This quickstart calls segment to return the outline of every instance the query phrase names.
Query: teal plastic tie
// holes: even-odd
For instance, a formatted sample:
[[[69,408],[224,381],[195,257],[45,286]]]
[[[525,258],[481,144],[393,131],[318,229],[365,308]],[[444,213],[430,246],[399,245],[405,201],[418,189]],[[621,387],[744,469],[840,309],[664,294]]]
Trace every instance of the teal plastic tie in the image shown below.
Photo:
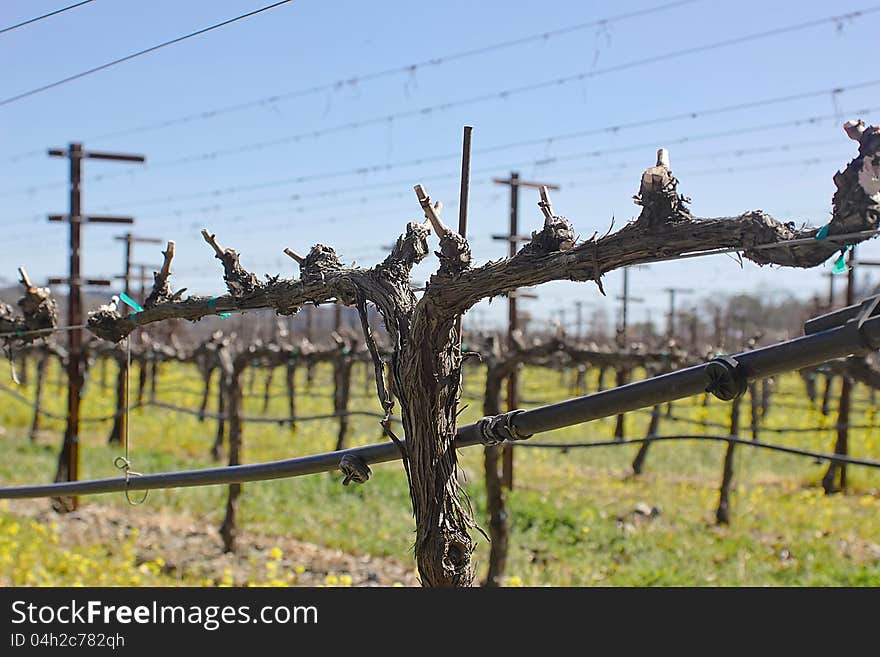
[[[827,224],[822,227],[819,230],[816,234],[815,237],[816,240],[823,240],[827,239],[829,233],[830,225],[831,224]]]
[[[848,269],[846,265],[846,252],[852,249],[852,245],[847,245],[841,253],[835,262],[832,269],[832,274],[843,274],[848,272]]]
[[[214,311],[216,306],[216,302],[218,299],[218,297],[212,297],[207,301],[208,308]],[[231,316],[233,314],[230,312],[222,312],[218,316],[224,320]]]
[[[120,299],[133,309],[137,312],[142,312],[144,309],[140,304],[124,292],[120,292]]]

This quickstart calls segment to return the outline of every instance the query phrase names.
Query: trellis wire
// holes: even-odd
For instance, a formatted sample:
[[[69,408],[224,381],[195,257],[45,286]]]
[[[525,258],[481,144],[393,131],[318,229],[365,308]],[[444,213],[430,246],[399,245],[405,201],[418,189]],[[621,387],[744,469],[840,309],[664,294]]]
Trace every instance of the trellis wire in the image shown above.
[[[139,477],[143,475],[131,468],[130,449],[131,444],[130,427],[130,382],[131,360],[131,339],[127,336],[126,343],[125,393],[123,415],[123,430],[124,456],[115,458],[113,462],[115,467],[123,471],[125,483],[124,494],[127,501],[131,506],[139,506],[146,501],[149,491],[144,491],[144,495],[138,500],[133,500],[130,495],[130,477]]]
[[[857,430],[868,430],[878,428],[874,425],[858,425],[847,423],[839,423],[835,422],[824,426],[820,425],[811,427],[798,427],[784,428],[760,426],[761,431],[765,431],[775,433],[808,433],[820,431],[832,431],[842,427]],[[707,428],[727,429],[726,424],[679,416],[674,415],[665,415],[664,419],[701,426]],[[641,409],[632,412],[646,414],[650,414],[651,410]]]
[[[380,419],[384,418],[384,414],[372,411],[353,410],[330,413],[301,416],[273,417],[251,416],[240,416],[240,421],[248,423],[275,423],[282,424],[288,422],[295,422],[328,419],[349,416],[361,416],[372,417]],[[192,409],[158,401],[146,402],[145,405],[155,406],[173,411],[220,420],[228,420],[230,415],[207,411],[203,412],[196,409]],[[395,421],[400,421],[396,418],[391,419]]]
[[[691,440],[720,442],[740,444],[799,456],[808,457],[823,461],[835,462],[874,468],[880,468],[880,461],[836,454],[830,454],[780,445],[729,435],[711,435],[692,434],[688,435],[667,435],[649,436],[642,438],[585,442],[513,442],[514,447],[563,450],[618,446],[666,441],[680,441]]]
[[[66,415],[57,414],[39,407],[30,400],[16,391],[4,385],[0,384],[0,391],[9,395],[38,412],[45,417],[52,419],[65,421],[67,419]],[[113,420],[122,415],[123,411],[118,411],[110,415],[80,418],[80,423],[98,423]],[[130,407],[136,409],[145,406],[146,403],[136,404]]]
[[[298,416],[275,417],[241,416],[242,422],[257,423],[274,423],[281,424],[289,422],[305,422],[349,416],[358,416],[373,417],[379,419],[384,418],[384,414],[372,411],[356,410],[351,410],[332,413]],[[152,406],[186,414],[220,420],[228,420],[230,415],[223,413],[218,413],[183,407],[159,401],[145,401],[129,405],[131,410]],[[21,394],[0,383],[0,392],[4,392],[48,418],[59,420],[66,420],[66,416],[51,412],[39,407]],[[79,419],[83,423],[97,423],[113,420],[124,413],[124,410],[106,416],[86,417]],[[391,421],[400,422],[398,418],[392,416]]]

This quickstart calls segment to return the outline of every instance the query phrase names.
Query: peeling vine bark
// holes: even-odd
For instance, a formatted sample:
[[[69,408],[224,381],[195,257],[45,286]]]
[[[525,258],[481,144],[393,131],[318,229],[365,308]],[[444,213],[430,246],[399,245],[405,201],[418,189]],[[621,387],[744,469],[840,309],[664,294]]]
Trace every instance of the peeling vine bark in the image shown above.
[[[625,414],[618,414],[616,420],[614,435],[615,439],[622,440],[625,438]],[[630,371],[624,367],[619,367],[616,372],[616,387],[620,387],[628,383]]]
[[[716,524],[729,524],[730,518],[730,495],[734,473],[734,457],[737,444],[729,441],[726,449],[721,482],[719,492],[719,500],[716,512]],[[731,409],[729,435],[733,437],[739,437],[739,422],[741,398],[735,398],[731,404]]]
[[[200,423],[204,421],[211,389],[211,382],[214,370],[210,369],[205,373],[203,375],[204,386],[199,407],[199,414],[198,419]]]
[[[289,412],[289,416],[292,418],[289,423],[291,431],[295,433],[297,428],[297,424],[295,419],[296,415],[296,380],[297,356],[293,356],[289,360],[285,368],[285,379]]]
[[[640,447],[631,465],[634,475],[640,475],[643,470],[644,464],[651,442],[647,439]],[[650,438],[656,436],[658,431],[661,414],[662,405],[655,405],[652,410],[650,421],[646,434],[646,438]]]
[[[503,488],[500,458],[502,452],[500,446],[485,446],[484,451],[484,466],[490,546],[489,563],[484,586],[489,587],[496,587],[501,585],[506,566],[509,542],[509,517]],[[536,363],[559,351],[564,345],[556,339],[526,348],[515,338],[512,349],[501,354],[500,345],[491,340],[485,359],[487,366],[483,405],[484,416],[493,416],[501,413],[501,388],[505,380],[524,362]]]
[[[484,451],[484,472],[487,501],[487,508],[490,543],[489,565],[484,583],[485,587],[496,587],[501,585],[506,566],[506,558],[508,550],[509,522],[502,483],[501,465],[500,460],[502,449],[498,446],[485,446]],[[506,363],[500,360],[498,353],[492,353],[487,359],[487,367],[483,406],[483,413],[487,416],[497,415],[501,413],[500,395],[503,382],[507,373]]]
[[[337,341],[337,352],[333,360],[334,388],[334,412],[338,414],[338,430],[335,451],[345,449],[349,423],[349,418],[347,414],[350,399],[352,371],[354,363],[353,353],[357,344],[352,340],[347,340],[339,336],[333,336]]]
[[[243,367],[234,367],[228,378],[225,386],[227,393],[227,411],[229,420],[228,461],[229,466],[239,465],[241,461],[242,447],[242,424],[241,417],[242,387],[241,378]],[[222,539],[225,552],[233,552],[235,548],[235,541],[237,534],[237,525],[236,521],[239,498],[242,490],[242,485],[238,483],[229,484],[225,515],[219,531]]]
[[[749,383],[748,388],[750,407],[750,423],[751,437],[753,441],[759,440],[759,434],[760,418],[759,407],[760,403],[757,382],[753,381]]]
[[[217,431],[215,441],[211,451],[211,457],[218,462],[222,456],[223,446],[227,431],[228,403],[230,394],[229,387],[234,368],[232,359],[225,343],[221,343],[217,347],[216,351],[218,375],[217,388],[218,409],[217,422]]]
[[[117,371],[115,391],[115,408],[114,423],[108,438],[108,444],[119,444],[122,440],[122,429],[125,421],[124,412],[126,400],[127,378],[126,366],[127,364],[127,355],[119,348],[112,354],[117,366]]]
[[[156,398],[157,382],[159,377],[160,363],[158,359],[156,359],[151,361],[150,376],[150,382],[149,399],[152,403]]]
[[[825,383],[821,407],[821,413],[827,416],[829,412],[829,407],[834,376],[831,374],[826,374],[825,379]]]
[[[42,401],[43,386],[45,378],[45,373],[48,363],[49,353],[41,353],[37,361],[34,400],[34,409],[30,433],[29,436],[32,442],[36,440],[40,427],[40,420],[42,413],[41,405]]]
[[[49,288],[36,286],[32,284],[27,274],[23,268],[19,268],[20,282],[24,288],[24,293],[17,303],[20,309],[20,313],[4,302],[0,302],[0,333],[15,335],[0,339],[8,346],[14,342],[28,344],[40,338],[48,337],[57,324],[57,304],[51,296]]]
[[[840,455],[846,455],[848,451],[848,427],[850,419],[852,380],[848,374],[843,374],[841,378],[841,392],[839,400],[837,420],[837,436],[834,448],[834,453]],[[831,462],[822,480],[822,485],[826,494],[832,494],[845,490],[847,481],[845,463]]]
[[[770,411],[773,389],[775,383],[773,378],[766,378],[762,380],[761,389],[761,402],[760,406],[761,412],[761,417],[766,418]]]
[[[137,359],[138,363],[138,388],[136,400],[137,405],[142,405],[148,377],[149,362],[146,358],[140,357]]]
[[[275,369],[274,367],[269,367],[266,372],[264,382],[264,388],[262,410],[263,414],[267,412],[271,398],[271,390],[273,382]]]

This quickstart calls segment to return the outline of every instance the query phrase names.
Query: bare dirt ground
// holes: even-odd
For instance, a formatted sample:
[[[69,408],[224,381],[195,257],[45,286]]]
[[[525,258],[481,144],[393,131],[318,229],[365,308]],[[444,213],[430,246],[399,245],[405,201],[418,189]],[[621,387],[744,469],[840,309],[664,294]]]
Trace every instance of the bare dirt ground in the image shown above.
[[[267,536],[239,530],[236,553],[224,553],[216,527],[191,515],[163,511],[146,514],[95,504],[85,505],[74,513],[56,514],[45,502],[15,501],[9,505],[9,511],[45,523],[57,523],[60,542],[64,546],[106,545],[109,549],[131,539],[134,531],[135,566],[160,557],[164,561],[163,572],[187,585],[228,582],[230,577],[235,585],[268,581],[266,562],[277,561],[277,577],[286,581],[293,575],[292,585],[313,586],[336,583],[364,586],[418,585],[412,566],[390,558],[350,554],[337,549],[317,545],[282,536]],[[280,549],[283,556],[278,561],[270,555],[274,548]]]

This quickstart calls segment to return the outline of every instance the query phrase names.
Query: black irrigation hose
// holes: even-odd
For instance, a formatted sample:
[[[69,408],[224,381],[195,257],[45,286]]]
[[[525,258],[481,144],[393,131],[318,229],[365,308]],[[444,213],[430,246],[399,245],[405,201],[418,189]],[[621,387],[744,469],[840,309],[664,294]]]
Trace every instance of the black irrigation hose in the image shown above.
[[[453,447],[457,449],[509,439],[525,439],[538,434],[701,394],[705,391],[714,360],[624,385],[616,388],[532,409],[517,409],[501,415],[457,427]],[[104,479],[7,487],[0,488],[0,499],[105,493],[247,482],[337,471],[347,460],[363,465],[399,460],[404,456],[405,440],[395,442],[387,441],[350,449],[262,463]],[[857,323],[858,315],[843,322],[838,313],[815,321],[804,336],[765,347],[728,356],[754,380],[817,364],[849,354],[866,352],[869,345],[880,344],[880,316],[864,316]],[[855,306],[847,310],[853,313],[859,312]],[[784,451],[795,448],[777,448]]]
[[[369,463],[378,463],[400,459],[400,452],[391,442],[270,462],[145,475],[127,480],[123,478],[111,478],[82,481],[7,487],[0,488],[0,499],[30,498],[71,494],[98,494],[124,491],[201,486],[288,478],[338,470],[343,457],[352,456]],[[722,442],[734,442],[761,448],[820,459],[874,468],[880,467],[880,462],[839,455],[826,454],[726,436],[695,436],[663,436],[598,443],[543,444],[509,443],[521,447],[566,448],[614,446],[666,440],[710,440]]]
[[[880,468],[880,461],[835,454],[829,454],[762,442],[733,436],[713,435],[698,435],[651,436],[643,438],[574,443],[522,442],[516,442],[510,443],[518,448],[559,449],[564,452],[570,449],[576,449],[617,446],[665,441],[700,440],[740,444],[753,447],[786,453],[798,456],[810,457],[818,460],[862,466],[873,468]]]

